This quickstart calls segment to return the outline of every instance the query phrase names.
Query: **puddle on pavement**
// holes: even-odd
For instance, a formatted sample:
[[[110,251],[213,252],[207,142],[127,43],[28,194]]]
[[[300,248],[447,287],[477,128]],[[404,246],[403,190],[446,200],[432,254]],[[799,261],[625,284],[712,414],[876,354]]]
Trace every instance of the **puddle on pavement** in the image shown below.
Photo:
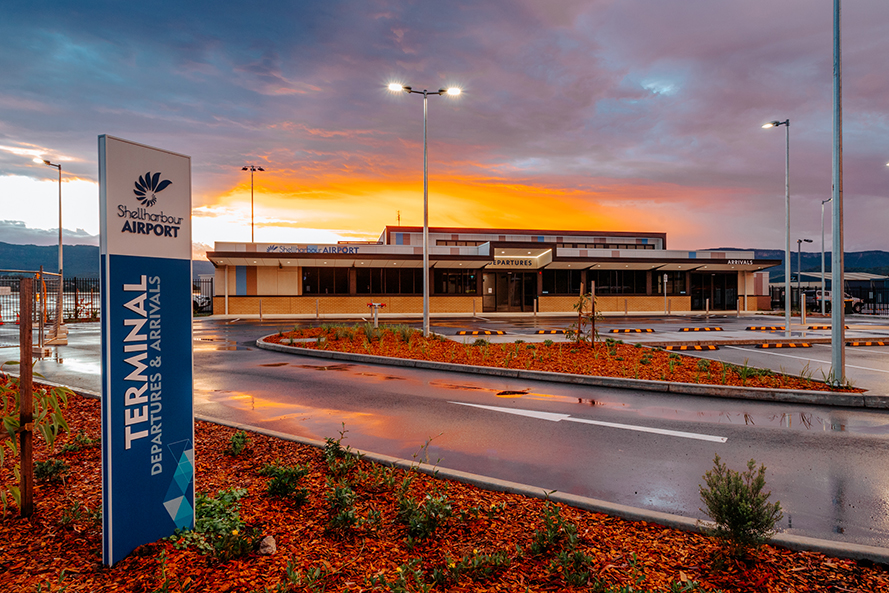
[[[260,364],[257,366],[266,367],[277,367],[286,366],[290,363],[282,362],[278,362],[276,363],[270,363]]]
[[[521,390],[501,390],[482,387],[475,385],[452,383],[444,381],[430,381],[431,386],[459,391],[490,392],[494,397],[502,399],[520,399],[558,403],[572,403],[590,407],[606,408],[636,414],[643,417],[681,421],[702,422],[741,426],[776,428],[795,430],[831,432],[841,432],[872,435],[889,435],[889,423],[877,416],[856,418],[856,424],[848,424],[844,418],[833,415],[821,415],[813,413],[794,413],[754,414],[738,412],[688,410],[676,408],[660,407],[647,407],[635,408],[626,403],[602,401],[598,400],[532,392],[529,388]]]
[[[299,368],[303,368],[312,370],[327,371],[344,371],[348,370],[354,366],[350,364],[319,365],[309,365],[304,364],[300,365],[293,365]]]

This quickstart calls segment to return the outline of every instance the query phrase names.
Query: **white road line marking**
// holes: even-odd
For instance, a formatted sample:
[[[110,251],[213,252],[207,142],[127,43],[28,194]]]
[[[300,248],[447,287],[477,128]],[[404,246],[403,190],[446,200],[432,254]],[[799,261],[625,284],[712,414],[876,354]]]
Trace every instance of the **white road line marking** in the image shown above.
[[[499,412],[557,422],[566,421],[634,431],[665,435],[714,442],[725,443],[728,438],[716,436],[655,428],[591,420],[579,418],[573,418],[567,414],[556,413],[481,405],[454,401],[450,401],[449,403]]]
[[[822,364],[831,365],[832,361],[823,361],[815,359],[784,354],[782,354],[775,352],[764,352],[764,354],[768,354],[774,356],[778,356],[802,360]],[[885,373],[889,373],[889,370],[877,369],[846,364],[846,368],[850,368]],[[735,346],[729,346],[727,345],[723,348],[730,348],[742,350],[746,350],[748,349]]]

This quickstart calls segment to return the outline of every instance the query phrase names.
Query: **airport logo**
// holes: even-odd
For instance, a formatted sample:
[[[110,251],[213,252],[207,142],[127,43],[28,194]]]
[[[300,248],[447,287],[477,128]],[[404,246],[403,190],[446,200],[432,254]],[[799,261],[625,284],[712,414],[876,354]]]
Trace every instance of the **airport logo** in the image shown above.
[[[142,206],[149,207],[153,206],[157,200],[157,194],[173,183],[168,180],[160,180],[161,172],[155,173],[148,172],[144,176],[140,176],[135,185],[134,193]]]

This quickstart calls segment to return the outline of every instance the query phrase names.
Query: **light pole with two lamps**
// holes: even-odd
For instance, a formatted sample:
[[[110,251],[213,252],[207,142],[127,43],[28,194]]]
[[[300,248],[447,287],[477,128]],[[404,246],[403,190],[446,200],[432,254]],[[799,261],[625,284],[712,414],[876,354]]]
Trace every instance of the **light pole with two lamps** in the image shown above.
[[[425,89],[421,91],[413,89],[409,86],[405,86],[398,83],[392,83],[387,86],[390,91],[418,94],[423,95],[423,138],[424,150],[423,163],[424,171],[423,192],[424,196],[423,211],[423,335],[430,336],[429,309],[429,272],[428,205],[428,162],[427,139],[428,95],[446,95],[455,96],[461,94],[461,89],[457,87],[451,87],[431,92]]]
[[[251,243],[255,242],[254,241],[254,171],[266,171],[262,167],[251,165],[247,165],[242,167],[242,171],[251,171]]]
[[[790,337],[791,333],[791,317],[790,260],[790,200],[789,177],[789,118],[782,122],[776,120],[765,124],[761,127],[768,128],[782,126],[786,127],[785,191],[785,291],[785,337]]]

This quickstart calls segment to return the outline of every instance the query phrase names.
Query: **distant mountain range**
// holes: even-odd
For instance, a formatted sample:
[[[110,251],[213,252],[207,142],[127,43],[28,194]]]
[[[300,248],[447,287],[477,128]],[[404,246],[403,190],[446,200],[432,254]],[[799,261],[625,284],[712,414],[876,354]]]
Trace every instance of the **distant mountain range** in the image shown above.
[[[845,252],[844,257],[844,266],[846,272],[865,272],[889,276],[889,252],[883,251],[862,251],[860,252]],[[707,250],[722,251],[754,251],[756,259],[773,259],[781,261],[780,265],[769,269],[770,277],[784,276],[784,250],[743,249],[733,248],[716,248]],[[821,272],[821,252],[802,252],[800,259],[803,272]],[[825,272],[831,272],[831,251],[826,251],[825,256]],[[792,268],[795,275],[797,267],[797,251],[791,251]]]
[[[54,272],[58,271],[58,246],[19,245],[0,242],[0,275],[5,275],[4,270],[22,270],[27,271],[38,270],[42,264],[46,271]],[[63,250],[64,266],[64,273],[67,278],[81,277],[86,278],[99,278],[99,247],[87,245],[65,245]],[[196,279],[199,274],[213,274],[214,266],[207,260],[193,260],[193,274]]]
[[[3,270],[37,270],[42,264],[47,271],[57,271],[58,263],[57,246],[18,245],[0,242],[0,275],[4,274]],[[66,277],[98,278],[99,274],[99,250],[98,246],[78,245],[64,245],[64,269]],[[876,274],[889,275],[889,251],[864,251],[862,252],[846,252],[845,257],[845,271],[867,272]],[[742,249],[721,247],[710,250],[717,251],[754,251],[756,259],[770,259],[782,261],[780,265],[770,269],[770,276],[783,276],[784,270],[783,260],[784,254],[783,250]],[[821,253],[803,252],[801,258],[803,271],[820,272]],[[193,273],[196,279],[199,274],[212,274],[214,269],[212,264],[205,260],[193,260]],[[825,256],[826,271],[830,271],[830,251]],[[796,253],[792,252],[792,266],[796,271]]]

